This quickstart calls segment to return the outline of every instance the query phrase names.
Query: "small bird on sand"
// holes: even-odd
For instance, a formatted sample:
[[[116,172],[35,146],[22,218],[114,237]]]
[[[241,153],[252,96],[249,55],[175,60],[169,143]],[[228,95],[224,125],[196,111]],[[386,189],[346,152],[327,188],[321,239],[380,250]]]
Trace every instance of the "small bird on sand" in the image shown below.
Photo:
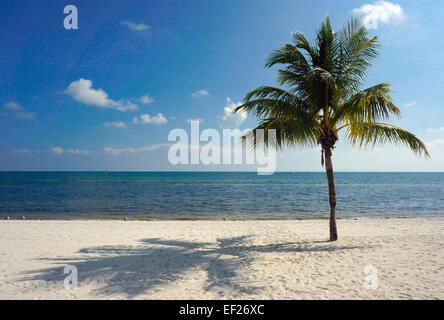
[[[124,217],[124,220],[127,221],[128,221],[128,217]]]
[[[21,219],[24,220],[27,218],[24,216],[23,215]]]

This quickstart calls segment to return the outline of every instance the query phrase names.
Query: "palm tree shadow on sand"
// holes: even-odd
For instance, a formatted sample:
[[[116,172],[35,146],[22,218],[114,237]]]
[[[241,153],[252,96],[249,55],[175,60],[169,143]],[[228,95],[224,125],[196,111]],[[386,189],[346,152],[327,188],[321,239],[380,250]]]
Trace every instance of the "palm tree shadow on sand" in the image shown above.
[[[74,265],[78,270],[78,281],[80,287],[84,283],[94,282],[99,284],[99,288],[94,290],[95,295],[104,297],[112,295],[124,295],[129,298],[133,298],[150,290],[159,291],[165,286],[185,279],[185,275],[194,270],[201,270],[198,276],[194,276],[194,280],[200,281],[206,276],[204,290],[213,292],[223,297],[226,289],[241,294],[253,294],[260,293],[262,286],[247,280],[242,276],[242,272],[248,272],[250,264],[255,260],[255,253],[297,252],[346,250],[364,248],[360,246],[341,246],[324,241],[312,242],[296,242],[266,245],[251,245],[246,242],[250,236],[218,239],[214,243],[202,242],[191,242],[168,240],[153,238],[141,240],[141,245],[129,247],[123,246],[106,246],[87,248],[79,250],[80,257],[76,258],[56,259],[42,259],[55,263],[55,267],[28,272],[22,281],[39,280],[54,282],[54,285],[60,286],[66,276],[63,272],[65,265]]]

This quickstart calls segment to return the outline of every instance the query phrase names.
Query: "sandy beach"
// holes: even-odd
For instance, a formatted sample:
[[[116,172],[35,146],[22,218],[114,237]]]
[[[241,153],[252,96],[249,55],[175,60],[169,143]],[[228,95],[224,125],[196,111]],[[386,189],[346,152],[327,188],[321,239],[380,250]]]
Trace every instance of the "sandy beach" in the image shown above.
[[[444,219],[351,219],[337,221],[341,239],[335,243],[327,242],[328,220],[257,221],[0,221],[0,299],[444,299]],[[76,266],[78,273],[78,288],[69,289],[64,288],[64,268],[68,265]]]

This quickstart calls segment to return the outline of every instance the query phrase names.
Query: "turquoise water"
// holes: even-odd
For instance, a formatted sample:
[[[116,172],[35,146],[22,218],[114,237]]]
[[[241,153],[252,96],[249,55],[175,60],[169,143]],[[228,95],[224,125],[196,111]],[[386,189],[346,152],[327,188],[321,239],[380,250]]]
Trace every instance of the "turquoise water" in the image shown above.
[[[325,173],[276,173],[270,176],[260,176],[255,173],[175,172],[111,172],[107,174],[103,172],[0,172],[0,216],[15,219],[24,215],[28,218],[41,219],[121,219],[126,216],[132,219],[214,219],[311,218],[328,217],[328,191]],[[444,173],[335,173],[339,218],[359,217],[431,217],[444,216]]]

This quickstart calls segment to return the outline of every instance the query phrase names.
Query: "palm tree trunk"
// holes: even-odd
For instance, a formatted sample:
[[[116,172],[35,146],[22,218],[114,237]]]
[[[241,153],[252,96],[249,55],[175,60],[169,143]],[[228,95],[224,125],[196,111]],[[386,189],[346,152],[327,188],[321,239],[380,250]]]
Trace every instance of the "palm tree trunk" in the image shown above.
[[[332,161],[331,157],[332,153],[330,148],[325,149],[325,165],[327,178],[328,182],[329,192],[330,216],[330,241],[334,241],[338,240],[337,230],[336,223],[336,194],[335,190],[334,177]]]

